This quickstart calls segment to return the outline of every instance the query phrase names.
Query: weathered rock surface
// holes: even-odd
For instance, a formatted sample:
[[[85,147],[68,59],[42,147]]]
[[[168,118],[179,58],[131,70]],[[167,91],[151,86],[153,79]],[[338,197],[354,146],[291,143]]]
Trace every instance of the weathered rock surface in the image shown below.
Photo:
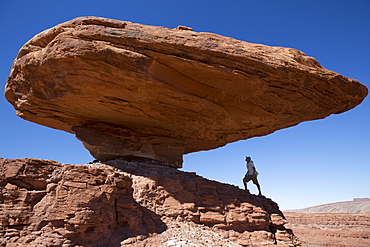
[[[81,17],[56,26],[37,35],[22,47],[13,65],[5,91],[6,98],[15,108],[20,117],[39,124],[76,134],[93,156],[104,161],[126,156],[146,157],[168,163],[173,166],[181,167],[183,154],[216,148],[235,141],[268,134],[280,129],[292,126],[304,121],[319,119],[349,110],[359,104],[367,94],[367,88],[355,80],[347,78],[324,68],[314,59],[295,49],[249,43],[210,33],[195,32],[188,28],[181,27],[174,29],[144,25],[96,17]]]
[[[214,235],[210,238],[219,243],[235,242],[229,246],[263,246],[267,245],[294,246],[296,241],[292,232],[284,227],[287,222],[276,204],[268,198],[254,196],[234,186],[207,180],[193,173],[182,172],[172,168],[142,163],[117,160],[105,164],[97,163],[85,165],[74,165],[62,164],[52,161],[32,159],[20,159],[14,160],[0,159],[0,246],[113,246],[168,246],[164,243],[180,241],[176,236],[188,236],[185,242],[202,241],[202,237],[196,234],[196,230],[207,232]],[[179,225],[194,230],[187,233],[179,232]]]

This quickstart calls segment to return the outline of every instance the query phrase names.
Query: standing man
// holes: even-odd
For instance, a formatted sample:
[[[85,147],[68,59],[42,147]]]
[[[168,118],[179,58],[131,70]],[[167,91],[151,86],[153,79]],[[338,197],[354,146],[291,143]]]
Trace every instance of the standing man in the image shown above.
[[[257,174],[258,174],[254,165],[254,162],[250,159],[252,158],[247,156],[245,160],[247,162],[246,166],[247,168],[247,172],[244,178],[243,179],[244,186],[246,191],[247,189],[247,181],[248,183],[251,179],[256,186],[257,186],[259,192],[258,196],[262,196],[261,189],[257,178]]]

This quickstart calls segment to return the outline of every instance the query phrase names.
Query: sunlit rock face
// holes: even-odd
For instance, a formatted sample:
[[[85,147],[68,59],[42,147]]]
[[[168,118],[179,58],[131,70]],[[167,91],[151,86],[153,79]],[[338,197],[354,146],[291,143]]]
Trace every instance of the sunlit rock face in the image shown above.
[[[172,29],[96,17],[81,17],[61,24],[38,34],[22,47],[13,65],[5,91],[6,98],[15,107],[18,116],[36,123],[75,134],[96,159],[105,161],[123,157],[140,157],[155,160],[170,166],[181,167],[183,154],[216,148],[235,141],[266,135],[280,129],[292,126],[304,121],[319,119],[346,111],[361,103],[367,94],[367,87],[354,80],[325,69],[314,59],[295,49],[254,44],[210,33],[198,32],[182,27]]]
[[[171,234],[171,230],[178,228],[179,222],[205,227],[240,246],[277,246],[299,246],[291,230],[285,228],[286,220],[278,205],[270,199],[249,194],[249,192],[230,185],[208,180],[193,173],[182,172],[177,169],[140,162],[129,162],[119,159],[107,162],[82,165],[61,164],[56,161],[32,159],[0,159],[0,246],[89,246],[93,247],[112,246],[154,246],[169,246],[160,241],[162,234]],[[211,243],[207,243],[208,246],[219,246]]]

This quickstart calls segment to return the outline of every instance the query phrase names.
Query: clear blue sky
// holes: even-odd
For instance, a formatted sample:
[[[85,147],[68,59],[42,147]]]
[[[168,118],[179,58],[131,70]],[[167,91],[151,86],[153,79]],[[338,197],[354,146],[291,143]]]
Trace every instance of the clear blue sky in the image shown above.
[[[172,28],[183,25],[192,27],[196,31],[212,32],[250,42],[270,45],[296,48],[315,58],[325,67],[348,77],[355,78],[370,88],[370,0],[280,0],[252,0],[206,1],[198,0],[176,1],[106,0],[102,1],[86,0],[43,1],[39,0],[1,0],[0,7],[1,36],[0,41],[0,83],[4,87],[13,61],[22,45],[38,33],[46,29],[79,16],[98,16]],[[348,112],[321,120],[302,123],[297,126],[282,130],[266,136],[233,143],[215,150],[185,155],[183,171],[193,171],[210,179],[237,185],[241,187],[245,169],[244,156],[251,155],[260,173],[259,179],[264,194],[278,203],[281,209],[301,208],[331,202],[351,200],[356,197],[370,197],[370,101],[369,96],[361,105]],[[89,153],[73,135],[34,124],[17,117],[13,108],[2,95],[0,99],[1,120],[0,125],[0,158],[16,158],[29,157],[55,160],[63,163],[82,164],[93,160]],[[257,193],[252,182],[249,186],[252,192]]]

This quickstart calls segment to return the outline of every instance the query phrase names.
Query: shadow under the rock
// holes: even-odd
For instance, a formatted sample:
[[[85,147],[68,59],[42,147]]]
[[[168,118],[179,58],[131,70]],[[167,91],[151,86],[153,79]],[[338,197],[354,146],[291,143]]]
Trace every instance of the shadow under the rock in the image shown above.
[[[186,172],[164,165],[160,165],[160,162],[144,158],[134,158],[130,157],[129,159],[119,159],[106,162],[106,164],[117,168],[124,172],[134,175],[149,178],[155,182],[157,187],[161,187],[171,195],[176,200],[181,204],[195,204],[199,212],[219,212],[223,213],[231,207],[240,207],[242,203],[251,204],[250,213],[253,211],[252,207],[257,207],[266,211],[267,215],[261,215],[260,217],[264,217],[267,222],[271,222],[270,214],[278,214],[284,219],[286,218],[279,209],[278,205],[270,199],[265,197],[259,197],[248,192],[233,185],[220,183],[220,182],[208,180],[191,172]],[[240,232],[252,227],[251,222],[236,222],[233,224],[225,224],[225,230],[235,230]],[[212,227],[225,222],[215,220],[205,221],[201,222],[200,217],[194,217],[189,220]],[[261,226],[255,225],[255,230],[262,230],[271,231],[271,225],[266,224]],[[285,228],[281,225],[280,229]],[[248,213],[248,207],[245,212]]]

